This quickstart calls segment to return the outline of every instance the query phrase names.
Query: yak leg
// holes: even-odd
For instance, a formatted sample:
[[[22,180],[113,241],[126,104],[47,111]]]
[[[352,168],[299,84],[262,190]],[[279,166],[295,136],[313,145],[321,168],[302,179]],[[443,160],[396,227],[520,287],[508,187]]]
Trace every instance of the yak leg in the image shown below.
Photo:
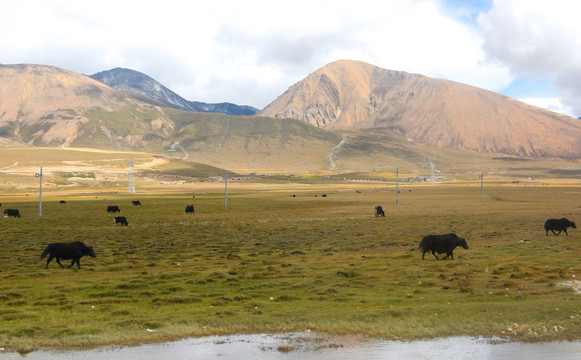
[[[56,262],[62,267],[60,268],[64,268],[65,267],[61,264],[60,259],[57,255],[55,258],[56,258]]]
[[[48,269],[48,266],[50,262],[54,257],[53,255],[49,255],[49,258],[47,260],[46,267],[44,268]]]
[[[567,236],[568,236],[568,234],[567,229],[562,230],[564,231]]]
[[[80,259],[73,259],[71,265],[68,267],[72,267],[75,263],[76,262],[79,270],[80,268],[81,270],[80,263]]]
[[[436,254],[436,251],[434,250],[433,249],[432,253],[435,258],[439,260],[439,259]]]

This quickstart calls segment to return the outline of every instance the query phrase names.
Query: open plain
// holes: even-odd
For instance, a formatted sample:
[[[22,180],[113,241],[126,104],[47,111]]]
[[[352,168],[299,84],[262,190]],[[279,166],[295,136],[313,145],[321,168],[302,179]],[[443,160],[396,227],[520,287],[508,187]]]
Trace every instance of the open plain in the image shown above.
[[[577,277],[581,273],[579,229],[569,229],[569,235],[546,236],[543,226],[545,219],[566,217],[577,222],[581,211],[581,181],[574,179],[515,182],[504,178],[486,179],[483,198],[478,177],[434,184],[422,182],[399,183],[399,203],[396,207],[396,184],[391,181],[347,181],[330,178],[229,182],[226,204],[223,182],[187,182],[138,188],[137,193],[127,193],[126,184],[94,187],[47,187],[43,193],[42,216],[38,217],[38,192],[32,186],[24,189],[0,188],[1,209],[18,208],[22,218],[0,218],[0,347],[24,353],[43,347],[74,348],[110,344],[127,345],[217,334],[280,332],[309,330],[337,334],[359,334],[388,339],[411,339],[461,335],[497,336],[526,341],[580,339],[581,315]],[[81,241],[95,248],[97,258],[82,257],[80,270],[60,267],[53,260],[47,270],[39,255],[50,242]],[[453,259],[437,260],[429,253],[423,261],[417,247],[423,235],[452,232],[466,238],[469,249],[456,248]],[[118,204],[130,224],[126,227],[115,226],[106,206]],[[382,205],[387,217],[374,217],[374,206]],[[193,203],[196,213],[187,215],[183,209]],[[131,200],[140,200],[143,206],[133,206]]]

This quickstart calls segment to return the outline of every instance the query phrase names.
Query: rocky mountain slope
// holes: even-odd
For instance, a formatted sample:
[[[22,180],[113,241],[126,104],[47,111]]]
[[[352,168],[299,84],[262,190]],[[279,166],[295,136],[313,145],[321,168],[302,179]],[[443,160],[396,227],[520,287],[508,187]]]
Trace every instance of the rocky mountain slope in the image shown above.
[[[27,145],[71,146],[80,141],[87,145],[91,142],[95,145],[110,142],[115,143],[120,139],[112,129],[123,125],[112,119],[113,116],[122,117],[125,109],[131,109],[134,114],[143,114],[135,133],[139,134],[141,129],[155,129],[160,132],[167,131],[171,126],[167,118],[154,106],[140,102],[95,80],[73,72],[54,67],[38,65],[0,65],[0,137]],[[109,114],[101,118],[95,114]]]
[[[149,76],[140,72],[134,70],[121,68],[117,68],[90,75],[90,77],[141,101],[155,105],[174,108],[186,111],[205,112],[214,112],[223,113],[231,115],[253,115],[259,110],[250,106],[242,106],[230,103],[211,104],[202,102],[188,101]]]
[[[327,95],[327,102],[313,102],[313,108],[338,102],[342,107],[326,108],[327,113],[334,109],[336,117],[319,117],[318,112],[311,112],[313,119],[324,119],[326,123],[315,126],[300,120],[259,116],[232,116],[224,114],[185,111],[145,103],[84,75],[53,67],[38,65],[0,65],[0,148],[50,147],[140,151],[187,162],[196,162],[243,173],[247,169],[335,171],[350,171],[400,168],[414,171],[429,168],[427,158],[438,158],[438,167],[456,171],[480,171],[484,168],[497,169],[499,164],[524,164],[525,158],[498,156],[487,148],[479,152],[466,150],[465,144],[459,141],[448,147],[444,146],[449,136],[458,136],[459,129],[472,134],[461,133],[464,143],[469,139],[490,136],[484,126],[482,130],[472,125],[466,131],[457,120],[442,121],[440,112],[428,112],[433,108],[423,103],[441,106],[441,113],[450,113],[450,109],[462,109],[472,117],[470,105],[476,107],[483,97],[494,104],[496,97],[488,98],[487,92],[464,105],[471,98],[457,89],[472,88],[449,82],[440,83],[457,90],[455,102],[435,96],[447,91],[431,89],[428,78],[417,76],[416,81],[426,81],[425,86],[414,87],[413,95],[407,92],[389,102],[380,101],[377,82],[384,70],[376,69],[377,74],[369,87],[377,100],[368,106],[376,112],[399,104],[399,116],[381,117],[371,121],[358,121],[365,117],[347,117],[349,126],[339,126],[345,113],[348,88],[331,72],[318,77],[326,86],[315,88],[313,99],[321,99],[318,93]],[[577,120],[546,112],[556,123],[515,122],[518,117],[506,102],[494,105],[497,116],[515,121],[513,133],[503,131],[511,128],[491,120],[487,125],[499,134],[498,144],[517,142],[522,131],[517,126],[554,127],[543,136],[551,143],[561,144],[564,153],[578,159],[578,151],[572,138],[579,142]],[[420,120],[438,119],[425,133],[444,131],[435,146],[413,137],[417,129],[431,124]],[[345,82],[351,82],[352,92],[366,93],[365,82],[345,71]],[[529,117],[534,118],[545,111],[531,107]],[[396,85],[388,87],[384,84],[382,88],[387,92],[399,89]],[[353,98],[353,108],[361,110],[361,105]],[[421,92],[435,92],[432,99]],[[496,94],[503,101],[519,103]],[[405,79],[412,75],[398,74]],[[419,110],[426,111],[413,117]],[[543,162],[554,164],[552,159]],[[355,68],[367,69],[366,65]],[[12,159],[7,166],[15,164]],[[423,104],[420,108],[414,101]],[[337,91],[324,91],[333,88]]]
[[[59,68],[39,65],[0,65],[0,147],[24,146],[79,147],[113,150],[130,150],[145,151],[221,167],[234,168],[273,168],[318,169],[325,168],[329,149],[341,141],[341,136],[309,125],[302,122],[260,117],[230,116],[225,114],[190,112],[156,106],[140,101],[89,77]]]
[[[580,158],[581,154],[581,120],[534,107],[496,93],[459,83],[396,71],[391,71],[361,62],[342,60],[330,64],[316,71],[294,85],[258,114],[262,116],[297,119],[324,129],[335,131],[379,131],[388,133],[399,132],[410,142],[432,145],[445,148],[464,149],[490,153],[534,157]]]

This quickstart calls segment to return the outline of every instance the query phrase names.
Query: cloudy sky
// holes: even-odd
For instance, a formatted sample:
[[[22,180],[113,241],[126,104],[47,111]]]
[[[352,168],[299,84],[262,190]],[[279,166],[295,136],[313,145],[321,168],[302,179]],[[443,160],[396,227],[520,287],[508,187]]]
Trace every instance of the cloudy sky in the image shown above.
[[[341,59],[360,60],[385,68],[452,80],[491,90],[532,104],[577,117],[581,116],[581,3],[569,0],[351,0],[304,0],[282,1],[262,0],[164,1],[134,0],[1,0],[0,5],[0,64],[30,63],[56,66],[88,75],[117,67],[130,68],[147,74],[189,100],[209,102],[230,102],[263,108],[292,85],[326,64]]]

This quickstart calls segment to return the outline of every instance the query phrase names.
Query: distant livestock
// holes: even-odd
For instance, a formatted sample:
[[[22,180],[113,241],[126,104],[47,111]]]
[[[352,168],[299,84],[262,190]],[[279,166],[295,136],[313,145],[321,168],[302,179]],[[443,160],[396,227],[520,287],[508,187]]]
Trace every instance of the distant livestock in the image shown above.
[[[327,194],[322,194],[321,198],[322,197],[327,197]]]
[[[381,216],[385,217],[385,213],[383,209],[382,210],[382,206],[379,205],[375,207],[375,217],[377,217]]]
[[[12,216],[12,217],[16,217],[20,218],[20,214],[18,209],[5,209],[4,212],[5,215],[9,217]]]
[[[66,204],[66,201],[64,200],[60,200],[60,202],[58,203],[62,204]]]
[[[133,200],[132,203],[134,206],[142,206],[141,202],[138,200]]]
[[[443,259],[450,257],[453,261],[453,251],[456,247],[460,246],[465,249],[469,249],[465,239],[459,237],[455,234],[451,233],[452,234],[438,235],[430,235],[424,236],[419,245],[419,248],[422,253],[422,260],[426,252],[432,252],[432,253],[436,259],[439,259],[436,253],[441,254],[445,253],[447,254]]]
[[[110,213],[116,213],[121,212],[120,208],[116,205],[111,205],[107,207],[107,212]]]
[[[566,218],[562,218],[560,219],[549,219],[545,222],[544,227],[546,231],[546,235],[548,236],[549,229],[554,235],[559,235],[563,230],[568,237],[567,227],[577,228],[576,227],[575,223],[570,221]],[[556,234],[555,231],[559,231]]]
[[[127,223],[126,217],[122,216],[115,216],[114,219],[114,223],[116,226],[119,225],[124,226],[128,226],[128,221]]]
[[[185,212],[187,214],[194,214],[194,206],[192,205],[188,205],[187,207],[186,205]]]
[[[76,262],[79,270],[80,268],[80,258],[87,254],[93,258],[97,257],[92,247],[87,247],[83,242],[75,241],[77,242],[65,243],[53,243],[49,244],[40,256],[41,260],[48,255],[49,255],[45,268],[47,268],[51,260],[55,258],[57,263],[63,268],[64,268],[59,259],[67,260],[72,259],[71,263],[68,267],[72,267]]]

